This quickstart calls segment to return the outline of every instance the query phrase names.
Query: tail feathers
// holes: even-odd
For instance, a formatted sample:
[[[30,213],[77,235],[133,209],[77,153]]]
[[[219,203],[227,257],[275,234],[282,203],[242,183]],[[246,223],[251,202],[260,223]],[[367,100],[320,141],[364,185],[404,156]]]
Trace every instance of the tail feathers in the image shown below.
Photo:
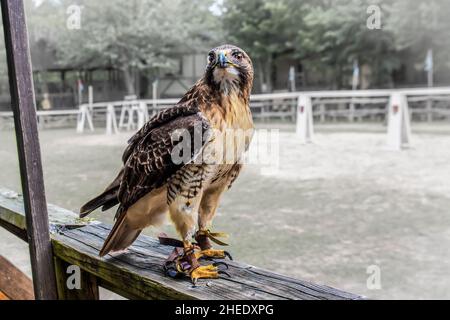
[[[80,216],[81,218],[85,217],[101,206],[103,211],[107,210],[113,207],[119,203],[117,197],[122,179],[123,178],[124,170],[122,169],[114,180],[106,189],[103,193],[90,201],[83,206],[80,210]]]
[[[82,219],[98,208],[102,207],[103,205],[103,210],[106,210],[113,207],[119,203],[117,197],[117,193],[119,188],[113,188],[115,189],[111,189],[107,190],[103,193],[90,201],[83,206],[80,210],[80,216]]]
[[[117,220],[113,228],[105,241],[103,247],[100,251],[99,256],[102,257],[106,255],[111,252],[123,251],[129,247],[136,239],[142,231],[142,229],[131,228],[127,222],[124,214],[119,220]]]

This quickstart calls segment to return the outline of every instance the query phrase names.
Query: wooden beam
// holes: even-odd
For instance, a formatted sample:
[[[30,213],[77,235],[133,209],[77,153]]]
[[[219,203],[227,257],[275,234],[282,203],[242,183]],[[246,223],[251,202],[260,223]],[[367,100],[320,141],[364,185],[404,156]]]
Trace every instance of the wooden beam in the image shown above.
[[[56,257],[55,258],[55,267],[57,280],[58,294],[58,300],[99,300],[99,288],[97,282],[97,278],[93,275],[81,269],[79,274],[80,280],[80,285],[79,289],[69,289],[67,282],[70,275],[67,272],[70,264]]]
[[[26,219],[24,208],[24,201],[23,196],[19,195],[15,192],[10,190],[0,188],[0,226],[4,228],[13,234],[28,243]],[[99,223],[91,218],[86,218],[80,219],[78,214],[51,204],[48,204],[48,216],[50,227],[50,232],[56,232],[61,229],[66,228],[77,228],[91,224]]]
[[[35,294],[36,299],[57,299],[56,285],[50,239],[46,200],[44,186],[37,122],[34,88],[33,83],[31,62],[24,6],[23,0],[2,0],[1,5],[4,29],[12,107],[14,113],[16,136],[17,141],[23,194],[25,207],[27,228]]]
[[[98,286],[102,287],[130,299],[233,299],[237,300],[258,299],[362,299],[360,296],[325,286],[284,276],[252,266],[237,262],[229,261],[231,277],[212,281],[201,281],[195,288],[188,278],[174,280],[165,276],[162,267],[165,260],[174,248],[160,245],[156,239],[144,236],[139,237],[134,244],[125,254],[116,254],[101,258],[97,255],[112,227],[94,221],[81,219],[72,220],[76,214],[64,209],[49,205],[51,229],[57,232],[51,232],[54,257],[57,272],[59,299],[98,299]],[[23,198],[11,192],[0,192],[0,219],[19,227],[24,225],[23,206]],[[68,290],[66,285],[69,265],[80,267],[81,291]],[[59,221],[55,226],[52,221]]]
[[[13,265],[7,260],[4,257],[0,256],[0,293],[3,292],[3,294],[12,300],[34,300],[33,287],[32,281],[22,272]]]
[[[230,278],[224,277],[213,281],[200,280],[197,286],[193,286],[191,282],[187,277],[175,280],[165,276],[162,267],[166,258],[174,248],[161,245],[157,240],[146,236],[140,236],[125,254],[109,255],[101,259],[98,255],[111,227],[101,224],[61,232],[52,236],[55,257],[65,261],[70,264],[79,266],[82,270],[97,277],[99,285],[130,299],[165,299],[184,300],[189,299],[214,300],[218,299],[233,300],[256,300],[287,299],[310,300],[344,300],[363,299],[360,296],[329,287],[280,275],[260,268],[233,261],[228,261]]]

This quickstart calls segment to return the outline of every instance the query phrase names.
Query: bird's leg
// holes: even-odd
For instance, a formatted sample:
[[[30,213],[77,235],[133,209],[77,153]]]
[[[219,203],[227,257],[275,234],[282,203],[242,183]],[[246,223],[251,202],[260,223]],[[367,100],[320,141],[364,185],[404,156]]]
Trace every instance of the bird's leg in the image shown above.
[[[195,252],[195,246],[186,240],[184,243],[184,257],[180,259],[179,267],[180,265],[179,271],[183,272],[189,276],[194,284],[200,279],[218,279],[222,273],[228,275],[223,269],[227,269],[229,267],[225,264],[221,263],[216,263],[209,265],[201,265],[198,260],[198,253]],[[186,267],[190,265],[190,269],[181,269]]]
[[[219,278],[221,274],[228,274],[223,270],[228,266],[223,263],[214,263],[210,265],[201,265],[199,261],[200,254],[196,250],[197,247],[191,241],[196,229],[198,213],[199,198],[191,199],[188,206],[186,199],[180,197],[174,200],[169,207],[170,214],[177,230],[183,240],[183,248],[176,248],[166,263],[166,273],[170,276],[175,277],[181,275],[185,275],[189,276],[194,284],[200,279],[215,279]]]
[[[219,250],[213,249],[211,242],[212,241],[220,245],[225,246],[229,245],[216,238],[220,237],[222,238],[224,237],[228,237],[228,235],[224,233],[213,233],[208,230],[203,229],[198,231],[195,235],[195,239],[197,243],[201,250],[196,254],[198,259],[202,258],[223,259],[228,258],[232,261],[232,256],[227,251],[223,250]]]
[[[232,259],[231,255],[226,251],[213,249],[212,241],[213,242],[218,245],[225,246],[229,245],[217,238],[226,238],[229,236],[224,233],[216,233],[212,232],[207,228],[210,226],[217,209],[221,195],[224,191],[225,185],[219,184],[218,186],[210,188],[204,192],[199,209],[199,214],[198,225],[199,229],[196,233],[194,237],[201,250],[197,255],[200,260],[200,258],[223,259],[228,257],[231,261]]]

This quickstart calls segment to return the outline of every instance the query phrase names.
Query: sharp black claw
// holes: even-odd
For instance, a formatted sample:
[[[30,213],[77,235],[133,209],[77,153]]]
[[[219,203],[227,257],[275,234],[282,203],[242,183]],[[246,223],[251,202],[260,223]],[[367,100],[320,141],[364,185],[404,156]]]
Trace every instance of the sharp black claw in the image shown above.
[[[224,251],[225,257],[228,257],[232,262],[233,260],[233,259],[231,255],[228,251]]]
[[[219,270],[218,273],[220,275],[225,275],[230,278],[231,278],[231,275],[225,271],[223,271]]]
[[[201,257],[197,259],[200,261],[214,261],[214,259],[210,257],[206,256],[201,256]]]
[[[227,264],[223,262],[215,262],[213,265],[213,266],[218,268],[221,272],[222,270],[221,268],[222,266],[226,268],[223,270],[227,270],[229,269],[228,264]]]
[[[174,268],[172,267],[168,267],[170,268],[166,268],[165,271],[166,276],[168,276],[172,278],[177,278],[179,276],[179,272]]]

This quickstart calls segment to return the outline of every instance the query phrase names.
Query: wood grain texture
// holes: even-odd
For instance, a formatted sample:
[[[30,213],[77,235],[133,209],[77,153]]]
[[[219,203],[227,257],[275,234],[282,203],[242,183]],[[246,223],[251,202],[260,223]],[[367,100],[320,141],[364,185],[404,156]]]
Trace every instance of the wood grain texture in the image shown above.
[[[47,214],[47,206],[45,194],[39,141],[35,100],[32,71],[24,4],[22,0],[2,0],[1,5],[3,21],[11,97],[11,102],[14,115],[16,135],[25,208],[27,229],[35,293],[36,299],[56,299],[57,296]]]
[[[55,269],[57,282],[58,294],[58,300],[99,300],[99,290],[96,277],[82,270],[80,274],[80,289],[68,289],[67,283],[68,277],[72,274],[68,274],[68,269],[70,264],[58,258],[55,258]]]
[[[28,241],[27,234],[27,230],[23,197],[15,192],[4,188],[0,188],[0,225],[18,237],[25,241]],[[80,219],[76,213],[48,203],[48,216],[51,233],[63,228],[76,228],[97,222],[89,218]]]
[[[0,291],[0,301],[3,301],[10,300],[4,293]]]
[[[287,277],[262,269],[241,263],[229,262],[231,279],[226,278],[209,281],[200,281],[198,286],[194,287],[188,279],[175,280],[165,277],[162,270],[162,264],[173,248],[160,245],[156,239],[144,236],[139,237],[126,254],[102,257],[97,255],[110,231],[110,227],[88,219],[74,219],[76,213],[49,205],[50,217],[55,217],[56,227],[52,227],[52,241],[60,299],[98,299],[97,287],[101,286],[129,299],[228,299],[241,300],[264,299],[329,299],[333,300],[350,299],[362,299],[362,297],[325,286]],[[0,221],[7,221],[16,227],[24,228],[23,199],[11,192],[0,192]],[[64,287],[68,263],[78,265],[82,270],[82,282],[86,292],[67,292]]]
[[[0,291],[11,300],[34,300],[33,285],[32,281],[22,272],[13,265],[7,260],[4,257],[0,256]]]
[[[160,245],[156,239],[144,236],[139,237],[134,244],[126,253],[102,258],[98,258],[99,251],[110,230],[108,226],[100,224],[62,232],[53,236],[53,249],[55,256],[71,264],[78,265],[83,269],[99,278],[99,284],[130,299],[204,299],[249,300],[264,299],[333,300],[364,299],[363,297],[345,292],[329,287],[287,277],[256,267],[236,262],[229,262],[231,278],[225,278],[209,281],[201,281],[195,288],[188,278],[176,280],[165,277],[162,270],[162,264],[173,248]]]

